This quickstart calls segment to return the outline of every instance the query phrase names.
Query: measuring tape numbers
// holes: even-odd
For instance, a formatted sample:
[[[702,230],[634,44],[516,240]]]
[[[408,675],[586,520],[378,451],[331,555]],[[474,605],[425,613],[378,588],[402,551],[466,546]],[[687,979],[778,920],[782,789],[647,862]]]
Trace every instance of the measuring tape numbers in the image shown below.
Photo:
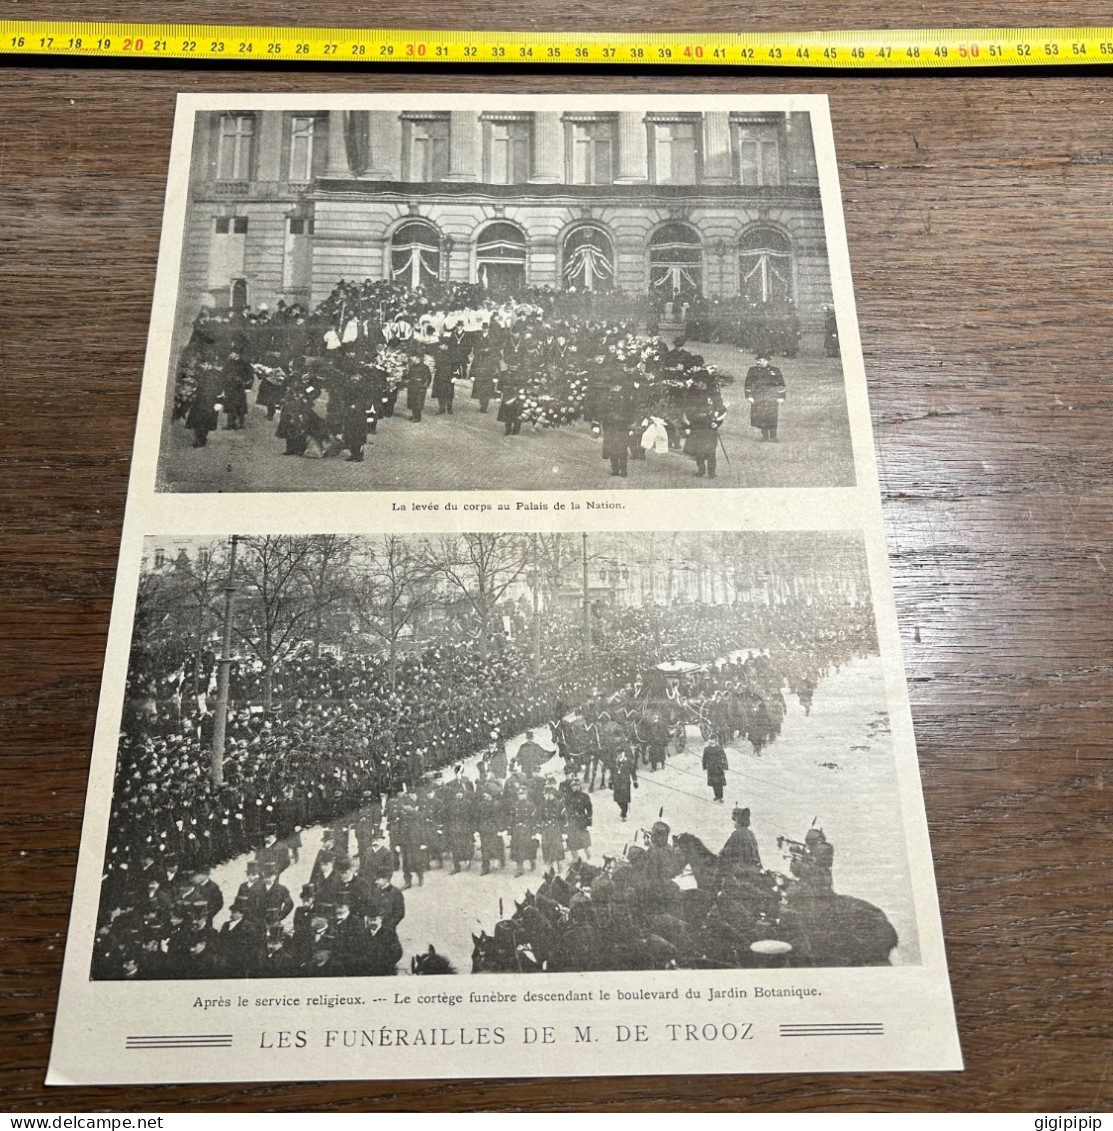
[[[1113,62],[1113,28],[958,29],[714,34],[686,33],[646,34],[511,32],[266,27],[148,23],[0,20],[0,53],[12,56],[211,60],[241,63],[260,61],[329,62],[361,65],[434,64],[567,64],[783,67],[827,69],[922,69],[1097,64]]]

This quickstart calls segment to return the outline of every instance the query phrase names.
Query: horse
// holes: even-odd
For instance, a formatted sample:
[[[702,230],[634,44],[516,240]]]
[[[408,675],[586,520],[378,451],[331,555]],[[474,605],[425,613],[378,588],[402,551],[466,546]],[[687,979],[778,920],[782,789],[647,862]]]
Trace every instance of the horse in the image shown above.
[[[431,943],[427,952],[413,955],[411,959],[411,974],[416,975],[454,975],[458,973],[457,969],[453,963],[446,957],[437,953]]]
[[[690,867],[698,887],[718,891],[720,868],[718,856],[705,846],[699,838],[690,833],[681,833],[673,837],[673,845],[679,854],[684,866]]]
[[[496,924],[493,935],[489,935],[483,930],[478,937],[473,933],[472,973],[533,973],[542,970],[542,964],[533,953],[528,940],[522,938],[518,925],[510,920],[503,920]]]
[[[890,965],[892,952],[899,942],[898,934],[883,911],[866,901],[851,896],[828,893],[813,895],[790,891],[779,919],[779,936],[794,947],[788,962],[794,966],[830,967]]]

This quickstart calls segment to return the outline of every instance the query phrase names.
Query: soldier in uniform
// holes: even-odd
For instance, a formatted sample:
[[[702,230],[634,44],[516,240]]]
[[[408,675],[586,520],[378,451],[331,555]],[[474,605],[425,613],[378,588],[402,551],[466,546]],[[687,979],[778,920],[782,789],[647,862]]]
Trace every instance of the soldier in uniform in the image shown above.
[[[390,829],[392,842],[400,849],[404,886],[408,890],[412,885],[412,879],[415,874],[420,887],[423,883],[423,877],[428,865],[424,831],[425,827],[424,818],[415,796],[409,793],[401,793],[394,798],[393,812],[390,816]]]
[[[740,870],[751,871],[762,871],[762,865],[756,838],[750,826],[750,809],[736,807],[732,812],[732,819],[735,827],[719,855],[720,868],[725,876]]]
[[[500,831],[502,827],[502,808],[496,795],[497,786],[494,782],[489,782],[480,790],[476,805],[476,822],[480,839],[481,875],[490,874],[492,862],[497,862],[500,868],[505,868],[505,845]]]
[[[510,833],[510,857],[517,865],[516,877],[520,877],[524,874],[525,862],[528,861],[531,869],[536,869],[537,842],[535,838],[535,811],[524,790],[515,789],[508,786],[506,802],[506,816],[505,823]]]
[[[462,866],[470,869],[474,848],[475,820],[472,800],[463,785],[458,783],[450,788],[450,793],[445,805],[446,838],[450,855],[453,861],[453,874],[459,873]]]
[[[539,809],[541,851],[544,864],[550,866],[559,864],[565,858],[564,835],[567,818],[564,803],[554,783],[550,783],[546,785]]]
[[[749,369],[745,380],[744,393],[751,405],[750,422],[752,426],[761,430],[762,440],[777,442],[779,404],[785,400],[785,383],[781,370],[771,364],[767,356],[759,354],[756,364]]]
[[[806,889],[808,894],[815,896],[831,896],[833,892],[833,866],[834,846],[829,843],[821,829],[811,828],[805,834],[804,851],[792,855],[790,867],[792,873]]]

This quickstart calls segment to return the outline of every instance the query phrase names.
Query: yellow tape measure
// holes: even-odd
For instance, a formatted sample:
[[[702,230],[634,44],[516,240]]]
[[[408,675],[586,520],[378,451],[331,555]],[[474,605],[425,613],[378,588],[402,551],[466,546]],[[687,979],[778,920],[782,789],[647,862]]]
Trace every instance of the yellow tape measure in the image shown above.
[[[818,68],[956,68],[1113,63],[1113,28],[956,29],[712,34],[693,33],[661,34],[511,32],[311,28],[60,21],[0,21],[0,54],[139,59],[200,59],[230,62],[281,61],[362,64],[574,64],[760,66]]]

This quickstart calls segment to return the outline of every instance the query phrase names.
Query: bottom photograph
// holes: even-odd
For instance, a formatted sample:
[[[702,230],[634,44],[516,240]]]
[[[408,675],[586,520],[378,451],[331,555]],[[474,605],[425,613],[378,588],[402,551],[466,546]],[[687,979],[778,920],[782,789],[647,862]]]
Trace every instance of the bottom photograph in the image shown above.
[[[921,959],[886,694],[863,541],[857,533],[642,533],[147,538],[137,596],[90,975],[93,981],[562,973],[596,971],[917,965]]]

